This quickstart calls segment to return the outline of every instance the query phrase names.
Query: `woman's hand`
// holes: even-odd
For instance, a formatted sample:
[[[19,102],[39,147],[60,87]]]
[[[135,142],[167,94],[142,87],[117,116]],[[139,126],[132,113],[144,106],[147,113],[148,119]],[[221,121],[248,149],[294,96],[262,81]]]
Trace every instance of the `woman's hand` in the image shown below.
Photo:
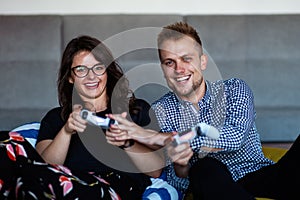
[[[127,113],[124,113],[120,114],[109,114],[106,116],[117,121],[119,123],[116,125],[111,125],[111,130],[116,128],[120,131],[116,131],[113,135],[110,130],[110,132],[108,132],[108,136],[111,137],[111,142],[121,141],[121,139],[124,143],[122,145],[124,144],[126,140],[132,139],[147,146],[152,149],[159,149],[163,147],[164,145],[164,141],[169,138],[173,134],[171,133],[164,133],[158,132],[154,130],[149,129],[145,129],[142,127],[133,122],[129,121],[126,117]]]
[[[116,146],[120,146],[125,144],[128,139],[130,139],[130,137],[127,131],[125,130],[120,129],[119,124],[118,125],[112,124],[108,130],[106,132],[106,138],[108,143]],[[127,114],[125,112],[120,115],[121,118],[126,118]],[[118,116],[116,115],[110,115],[111,120],[112,119],[116,119],[112,116]]]
[[[82,108],[82,106],[78,104],[76,104],[73,106],[73,110],[72,112],[69,116],[69,117],[66,123],[63,127],[66,133],[73,134],[77,132],[84,132],[84,131],[86,128],[87,121],[81,118],[83,117],[80,116],[80,112]]]
[[[37,151],[42,157],[46,162],[50,163],[63,165],[66,159],[71,139],[72,135],[73,134],[77,132],[82,132],[85,130],[87,122],[83,119],[81,118],[80,113],[82,106],[77,104],[73,106],[73,110],[62,129],[61,129],[53,140],[49,139],[43,140],[38,143],[37,142],[36,149]]]
[[[117,140],[124,140],[133,139],[142,143],[145,143],[145,141],[149,141],[154,135],[158,134],[158,132],[154,130],[146,129],[140,126],[135,123],[130,121],[126,118],[127,114],[125,112],[121,114],[108,114],[107,116],[112,119],[116,120],[119,123],[116,125],[112,125],[111,128],[117,128],[124,134],[116,134],[115,136]]]

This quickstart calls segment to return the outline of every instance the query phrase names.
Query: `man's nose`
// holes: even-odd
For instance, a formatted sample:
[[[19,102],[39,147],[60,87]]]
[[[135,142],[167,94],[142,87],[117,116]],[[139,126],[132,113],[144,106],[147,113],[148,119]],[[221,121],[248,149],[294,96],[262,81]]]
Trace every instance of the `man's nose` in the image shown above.
[[[185,71],[185,67],[186,67],[184,62],[180,61],[179,60],[176,64],[175,70],[177,73],[181,73]]]

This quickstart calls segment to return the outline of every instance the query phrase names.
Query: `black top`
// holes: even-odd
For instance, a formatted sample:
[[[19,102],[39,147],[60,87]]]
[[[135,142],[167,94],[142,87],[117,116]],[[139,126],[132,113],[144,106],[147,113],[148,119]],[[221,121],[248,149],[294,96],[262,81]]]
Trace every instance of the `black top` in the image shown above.
[[[85,132],[77,134],[73,134],[71,139],[69,148],[66,159],[64,165],[65,166],[72,170],[89,171],[100,173],[107,173],[112,170],[118,170],[108,166],[99,160],[106,160],[110,159],[113,163],[117,163],[119,165],[124,165],[124,162],[131,162],[126,153],[121,149],[107,143],[103,133],[106,131],[98,127],[88,126]],[[62,107],[56,107],[49,111],[44,117],[41,122],[39,133],[37,138],[37,142],[44,140],[49,139],[53,140],[58,133],[67,121],[62,120],[61,115]],[[155,121],[153,117],[149,117],[149,113],[150,105],[145,101],[138,98],[135,102],[135,105],[142,109],[138,110],[140,111],[130,115],[131,119],[136,123],[141,126],[149,125],[149,123]],[[81,141],[92,141],[88,136],[95,134],[98,140],[95,144],[97,145],[97,153],[105,158],[97,159],[88,151],[93,149],[86,145],[87,143]],[[98,116],[105,117],[105,113],[106,114],[111,112],[110,108],[106,110],[95,114]],[[140,176],[135,178],[142,178],[147,184],[149,177],[143,174],[135,174]],[[146,177],[147,181],[145,181]]]

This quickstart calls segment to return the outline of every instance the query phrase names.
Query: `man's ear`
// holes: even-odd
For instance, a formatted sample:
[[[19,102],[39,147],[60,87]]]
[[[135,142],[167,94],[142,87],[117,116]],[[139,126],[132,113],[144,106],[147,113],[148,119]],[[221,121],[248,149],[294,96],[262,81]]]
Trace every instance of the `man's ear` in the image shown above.
[[[200,57],[201,65],[200,67],[203,72],[205,70],[207,66],[208,58],[206,54],[202,54]]]

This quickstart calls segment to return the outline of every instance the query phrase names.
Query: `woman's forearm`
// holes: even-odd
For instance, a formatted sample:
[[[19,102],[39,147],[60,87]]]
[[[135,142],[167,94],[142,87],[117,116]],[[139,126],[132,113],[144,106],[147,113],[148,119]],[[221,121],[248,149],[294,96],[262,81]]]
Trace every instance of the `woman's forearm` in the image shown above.
[[[165,141],[172,136],[172,133],[163,133],[155,131],[148,129],[144,129],[143,133],[137,133],[133,135],[132,134],[132,139],[133,139],[147,146],[152,149],[157,150],[165,146]]]
[[[47,163],[56,164],[60,164],[60,165],[64,164],[66,158],[70,143],[71,137],[72,134],[66,132],[64,128],[61,129],[61,130],[56,136],[53,140],[44,140],[39,142],[36,146],[36,150]]]
[[[124,149],[128,155],[132,160],[138,169],[142,172],[152,177],[156,178],[160,176],[162,171],[162,169],[165,165],[165,162],[164,157],[161,151],[160,150],[156,151],[155,151],[148,147],[136,141],[135,141],[133,145],[129,147]]]

